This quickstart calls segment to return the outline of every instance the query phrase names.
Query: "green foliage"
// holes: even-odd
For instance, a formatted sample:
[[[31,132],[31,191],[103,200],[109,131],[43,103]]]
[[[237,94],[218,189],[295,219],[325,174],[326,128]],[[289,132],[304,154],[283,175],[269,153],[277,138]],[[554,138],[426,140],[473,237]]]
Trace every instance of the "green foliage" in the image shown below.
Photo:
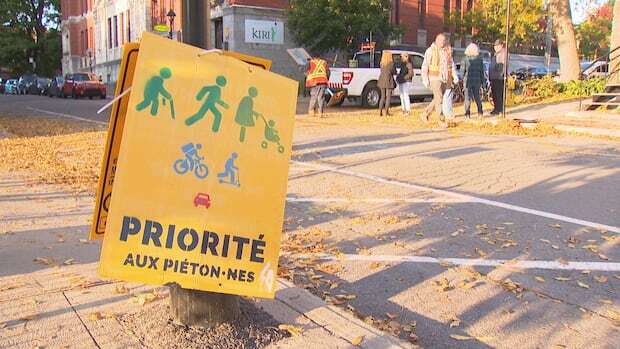
[[[488,45],[497,39],[505,37],[505,24],[506,0],[487,0],[477,2],[473,10],[463,13],[453,12],[444,17],[447,25],[454,27],[456,37],[461,38],[472,33],[474,28],[476,40]],[[543,0],[511,0],[511,18],[510,29],[512,46],[527,48],[534,46],[540,46],[543,41],[544,30],[541,29],[541,24],[545,14],[543,6]]]
[[[524,82],[523,97],[538,100],[543,99],[588,96],[597,93],[601,93],[605,91],[606,80],[603,78],[594,78],[583,80],[573,80],[563,83],[556,82],[552,76],[547,76],[540,79],[535,79]]]
[[[17,75],[32,71],[32,66],[29,62],[29,58],[33,57],[36,64],[36,74],[51,76],[60,68],[61,54],[61,38],[58,29],[60,22],[60,0],[1,0],[0,5],[0,63],[0,67],[7,68]]]
[[[582,57],[589,59],[594,59],[604,54],[608,51],[612,27],[611,7],[614,5],[610,2],[600,7],[596,12],[592,14],[582,23],[575,27],[575,32],[579,47],[579,52]]]
[[[554,80],[552,76],[548,75],[544,77],[539,79],[534,79],[524,82],[524,94],[527,96],[532,96],[536,97],[545,98],[551,97],[556,95],[562,90],[562,85]]]
[[[390,24],[389,18],[391,1],[387,0],[291,0],[288,15],[288,23],[293,34],[298,43],[312,50],[323,52],[333,49],[338,49],[353,52],[359,48],[359,44],[365,40],[372,31],[374,41],[388,42],[390,38],[399,33],[400,29]]]
[[[603,78],[590,78],[592,79],[580,80],[574,80],[563,84],[562,89],[562,94],[566,96],[588,96],[597,93],[601,93],[605,91],[606,80]]]

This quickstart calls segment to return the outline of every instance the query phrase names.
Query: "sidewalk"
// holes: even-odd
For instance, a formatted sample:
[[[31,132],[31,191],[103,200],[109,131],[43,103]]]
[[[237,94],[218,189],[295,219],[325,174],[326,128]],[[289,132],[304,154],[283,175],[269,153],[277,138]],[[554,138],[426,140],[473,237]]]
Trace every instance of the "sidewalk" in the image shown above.
[[[589,134],[597,136],[607,136],[620,138],[620,114],[611,112],[599,111],[579,111],[579,101],[568,101],[549,104],[533,105],[509,108],[509,112],[508,117],[513,119],[532,120],[542,121],[553,126],[560,131]]]
[[[92,196],[67,194],[61,187],[53,185],[29,185],[17,174],[0,174],[0,243],[3,251],[0,255],[0,323],[0,348],[140,348],[155,347],[126,325],[127,319],[136,318],[168,303],[168,291],[166,287],[153,287],[113,280],[105,280],[98,277],[96,272],[100,243],[85,241],[92,207]],[[288,337],[271,344],[268,348],[351,348],[355,347],[368,348],[412,348],[413,346],[384,333],[337,307],[327,304],[321,299],[283,280],[278,280],[278,291],[274,300],[254,299],[255,304],[280,324],[292,325],[302,330],[301,335]]]

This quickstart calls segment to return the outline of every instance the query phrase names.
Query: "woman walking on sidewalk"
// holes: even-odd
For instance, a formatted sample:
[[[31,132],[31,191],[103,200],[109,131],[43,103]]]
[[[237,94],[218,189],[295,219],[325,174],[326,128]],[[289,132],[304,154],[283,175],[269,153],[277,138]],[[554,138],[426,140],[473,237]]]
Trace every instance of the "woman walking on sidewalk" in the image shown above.
[[[477,106],[478,118],[483,119],[483,110],[480,92],[482,84],[485,79],[484,72],[484,67],[482,59],[479,54],[479,47],[475,44],[471,42],[466,48],[464,57],[461,64],[461,74],[463,77],[464,100],[465,114],[466,119],[470,119],[470,113],[471,99],[473,98]]]
[[[396,79],[398,86],[401,104],[401,108],[403,115],[409,115],[411,111],[411,106],[409,93],[411,88],[411,83],[413,76],[413,66],[409,58],[409,53],[401,53],[401,61],[399,64],[398,73]]]
[[[389,112],[390,103],[393,89],[397,86],[394,80],[394,75],[396,75],[396,70],[394,64],[392,60],[392,55],[385,51],[381,58],[380,67],[380,74],[377,85],[380,90],[381,94],[380,100],[379,102],[380,116],[383,116],[383,111],[385,107],[385,114],[386,116],[390,115]]]

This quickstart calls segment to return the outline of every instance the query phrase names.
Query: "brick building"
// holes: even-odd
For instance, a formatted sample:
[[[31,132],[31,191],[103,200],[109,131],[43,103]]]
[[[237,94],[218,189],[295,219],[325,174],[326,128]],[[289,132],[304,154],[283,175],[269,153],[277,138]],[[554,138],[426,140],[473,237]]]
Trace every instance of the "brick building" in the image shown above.
[[[404,35],[400,40],[402,44],[406,44],[420,46],[424,47],[429,45],[434,39],[437,34],[443,33],[450,35],[450,29],[445,25],[444,18],[444,14],[448,12],[457,12],[462,13],[471,10],[474,4],[473,0],[392,0],[392,5],[391,20],[393,24],[402,25],[405,29]],[[464,42],[456,41],[455,46],[460,47]]]
[[[171,8],[177,15],[172,30],[174,39],[202,47],[210,46],[264,57],[273,60],[273,71],[299,79],[304,71],[288,56],[287,49],[297,46],[288,29],[286,11],[289,0],[215,0],[209,14],[202,0],[61,0],[63,43],[63,73],[78,71],[92,71],[101,76],[105,82],[113,83],[117,77],[123,43],[139,40],[144,31],[156,32],[162,35],[168,35],[167,31],[156,31],[169,24],[166,15]],[[473,0],[392,0],[391,21],[404,27],[404,36],[396,43],[427,46],[437,33],[450,31],[444,24],[444,12],[449,11],[465,11],[471,8]]]

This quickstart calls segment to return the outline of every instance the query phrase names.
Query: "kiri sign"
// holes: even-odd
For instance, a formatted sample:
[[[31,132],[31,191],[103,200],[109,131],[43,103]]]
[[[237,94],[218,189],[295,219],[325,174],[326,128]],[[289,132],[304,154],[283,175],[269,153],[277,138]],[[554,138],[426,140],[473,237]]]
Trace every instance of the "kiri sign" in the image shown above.
[[[269,21],[245,19],[245,42],[248,43],[277,44],[283,44],[284,40],[284,23],[280,21]]]

